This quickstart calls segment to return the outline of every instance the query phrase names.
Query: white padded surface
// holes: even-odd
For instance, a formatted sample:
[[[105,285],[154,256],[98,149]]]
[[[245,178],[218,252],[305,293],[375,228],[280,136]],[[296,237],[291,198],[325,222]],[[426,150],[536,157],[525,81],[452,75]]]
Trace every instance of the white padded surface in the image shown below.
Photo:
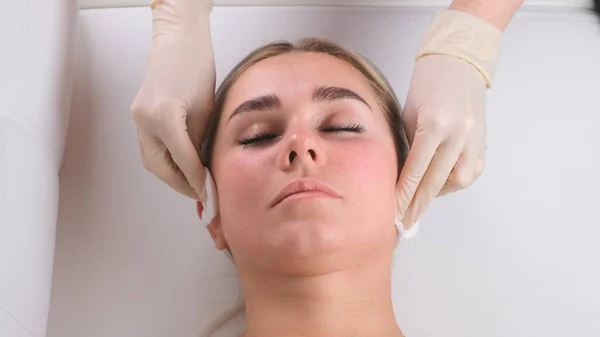
[[[68,120],[73,73],[77,8],[76,4],[69,0],[19,1],[2,2],[0,14],[0,337],[40,337],[45,335],[49,306],[59,194],[58,172],[61,164]]]
[[[409,337],[470,337],[591,336],[600,330],[600,272],[595,261],[600,254],[600,219],[597,212],[597,192],[600,188],[600,94],[600,25],[592,15],[561,11],[521,11],[509,28],[496,82],[489,96],[489,143],[487,171],[471,189],[436,201],[421,222],[421,234],[399,248],[394,274],[394,297],[399,324]],[[72,117],[60,181],[59,223],[48,337],[162,337],[167,336],[192,337],[237,295],[238,283],[234,271],[223,254],[215,251],[203,223],[197,220],[194,203],[170,190],[141,167],[134,128],[128,108],[138,89],[150,43],[150,11],[146,8],[86,10],[81,13],[79,56]],[[294,39],[306,35],[327,36],[350,46],[372,59],[388,76],[401,101],[405,101],[417,41],[431,19],[432,11],[400,8],[217,8],[213,12],[213,32],[219,82],[240,58],[259,45],[277,39]],[[230,337],[241,328],[242,316],[219,336]]]

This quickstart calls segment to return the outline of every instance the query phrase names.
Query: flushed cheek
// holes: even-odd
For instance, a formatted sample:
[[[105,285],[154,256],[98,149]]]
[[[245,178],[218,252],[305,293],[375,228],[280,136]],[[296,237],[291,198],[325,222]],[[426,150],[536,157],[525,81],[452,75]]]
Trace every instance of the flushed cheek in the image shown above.
[[[380,146],[376,146],[369,143],[362,146],[356,146],[344,151],[344,155],[336,158],[335,160],[340,171],[337,176],[344,181],[337,180],[337,184],[343,184],[350,200],[351,209],[355,210],[359,213],[352,213],[354,217],[358,217],[366,221],[371,219],[374,216],[381,216],[385,217],[388,213],[393,212],[396,176],[395,153],[386,150]],[[370,210],[366,212],[364,210],[364,204],[370,205]]]
[[[264,202],[264,197],[269,177],[270,177],[268,167],[259,157],[249,154],[229,158],[222,162],[222,176],[220,185],[227,189],[220,197],[232,207],[236,207],[236,211],[245,213]]]
[[[396,169],[395,152],[391,152],[384,149],[380,144],[369,142],[364,142],[336,151],[334,155],[330,155],[328,161],[332,167],[336,167],[336,173],[340,176],[351,177],[365,183],[373,184],[374,182],[383,180],[387,181],[391,180],[395,180]]]
[[[219,188],[220,210],[224,233],[229,245],[235,250],[243,249],[249,245],[248,239],[253,231],[254,224],[265,216],[264,212],[266,200],[265,196],[266,186],[269,186],[269,171],[265,165],[250,155],[248,156],[232,157],[222,161],[218,184]]]

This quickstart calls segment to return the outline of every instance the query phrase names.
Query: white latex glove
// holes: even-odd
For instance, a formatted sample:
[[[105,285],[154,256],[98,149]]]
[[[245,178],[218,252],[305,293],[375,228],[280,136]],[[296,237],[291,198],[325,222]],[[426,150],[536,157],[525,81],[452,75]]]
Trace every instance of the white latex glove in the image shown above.
[[[214,104],[215,82],[215,68],[209,18],[212,7],[212,1],[204,0],[164,0],[152,2],[153,37],[149,58],[140,90],[132,105],[131,110],[137,130],[142,162],[145,168],[177,191],[191,198],[206,202],[205,171],[200,159],[199,152],[203,133]]]
[[[485,164],[486,140],[486,88],[490,87],[500,49],[502,34],[500,30],[483,20],[463,12],[447,10],[440,13],[424,37],[418,53],[403,115],[404,125],[411,148],[397,186],[399,216],[406,229],[410,229],[435,197],[467,188],[482,174]]]

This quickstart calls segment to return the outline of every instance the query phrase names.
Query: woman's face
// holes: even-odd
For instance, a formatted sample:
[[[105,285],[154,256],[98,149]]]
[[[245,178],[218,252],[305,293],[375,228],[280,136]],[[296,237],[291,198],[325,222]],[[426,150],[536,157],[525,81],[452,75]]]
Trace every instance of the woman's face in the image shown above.
[[[332,56],[320,53],[289,53],[261,61],[245,71],[230,89],[219,123],[211,170],[217,187],[220,213],[208,227],[219,249],[230,248],[238,266],[250,264],[265,269],[286,270],[291,273],[306,273],[340,267],[340,263],[356,264],[359,259],[383,253],[391,255],[396,241],[396,231],[394,226],[395,186],[397,175],[396,151],[388,124],[367,79],[351,65]]]

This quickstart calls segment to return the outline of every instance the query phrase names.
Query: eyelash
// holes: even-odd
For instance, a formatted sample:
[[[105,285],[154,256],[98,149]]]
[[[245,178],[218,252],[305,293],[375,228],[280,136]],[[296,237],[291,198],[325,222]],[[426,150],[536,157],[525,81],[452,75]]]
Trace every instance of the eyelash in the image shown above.
[[[236,143],[245,147],[252,146],[257,146],[264,142],[277,138],[280,135],[272,132],[262,132],[257,135],[235,139]],[[353,124],[346,126],[340,126],[328,127],[322,130],[324,132],[332,132],[336,133],[340,132],[344,132],[363,133],[365,130],[365,126],[362,124]]]

